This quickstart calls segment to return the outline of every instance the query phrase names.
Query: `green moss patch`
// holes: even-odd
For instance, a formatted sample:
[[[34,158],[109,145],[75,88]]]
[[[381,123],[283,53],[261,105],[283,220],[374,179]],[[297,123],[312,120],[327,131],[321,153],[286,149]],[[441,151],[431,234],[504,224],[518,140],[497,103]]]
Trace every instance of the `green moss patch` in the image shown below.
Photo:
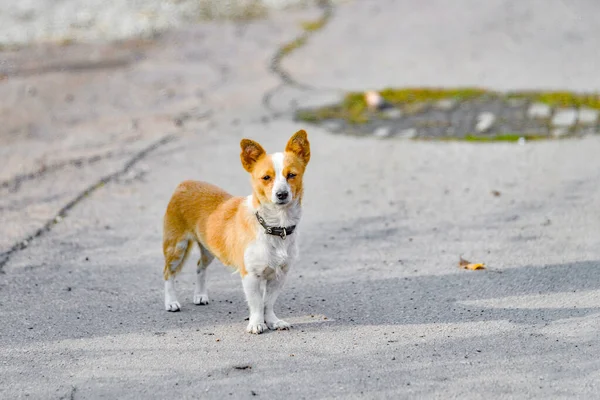
[[[524,92],[513,92],[506,95],[509,98],[523,99],[532,102],[538,102],[547,104],[553,107],[572,108],[590,108],[600,110],[600,95],[596,93],[578,93],[554,91],[548,92],[522,91]]]
[[[539,135],[524,134],[514,133],[505,133],[501,134],[487,136],[483,136],[472,134],[467,134],[462,140],[470,142],[516,142],[523,138],[528,141],[547,139],[549,136]]]
[[[410,88],[398,89],[388,88],[378,92],[386,102],[400,109],[406,109],[415,104],[432,103],[437,101],[450,99],[460,102],[483,98],[520,99],[530,102],[540,102],[556,107],[571,107],[575,108],[586,107],[600,110],[600,96],[596,94],[579,94],[567,92],[523,92],[503,93],[488,91],[483,88],[465,88],[443,89],[437,88]],[[367,105],[364,92],[351,92],[346,95],[341,103],[314,109],[301,110],[297,112],[297,118],[302,121],[314,123],[327,120],[343,120],[351,124],[362,124],[374,119],[382,118],[382,113],[370,110]]]
[[[280,50],[282,55],[286,55],[290,53],[305,44],[306,40],[306,38],[304,37],[300,37],[296,39],[283,45]]]
[[[443,89],[433,88],[417,88],[395,89],[388,88],[378,92],[386,102],[392,105],[403,109],[419,103],[427,103],[447,99],[453,99],[457,101],[461,101],[473,99],[491,93],[482,89],[474,88]],[[371,111],[368,107],[363,92],[351,92],[346,94],[341,104],[326,106],[316,109],[299,111],[296,117],[300,120],[308,122],[315,122],[333,119],[339,119],[344,120],[352,124],[358,124],[365,123],[374,118],[381,117],[381,113]]]
[[[306,21],[301,23],[302,29],[308,32],[312,32],[317,31],[321,29],[325,26],[326,22],[326,18],[321,18],[315,21]]]
[[[268,15],[268,10],[261,0],[252,0],[248,1],[236,3],[232,2],[226,6],[220,5],[217,2],[209,1],[200,3],[199,14],[200,19],[209,20],[223,20],[227,19],[237,21],[249,21],[263,18]]]
[[[367,105],[365,92],[348,92],[339,103],[316,108],[296,110],[296,120],[315,124],[326,123],[331,131],[357,135],[370,135],[377,131],[402,136],[409,128],[417,131],[415,138],[422,140],[462,140],[472,142],[516,142],[523,138],[528,141],[532,141],[557,137],[571,137],[600,131],[599,123],[583,125],[576,123],[567,127],[552,126],[552,114],[542,117],[528,117],[528,111],[531,103],[544,103],[555,109],[576,109],[585,108],[600,110],[600,94],[587,93],[527,91],[502,93],[474,87],[463,88],[403,88],[399,89],[389,88],[377,92],[384,101],[386,106],[379,110]],[[480,115],[491,113],[494,118],[486,128],[478,128]],[[474,134],[477,129],[483,129],[482,133]]]
[[[317,19],[313,21],[305,21],[300,24],[304,32],[298,37],[291,41],[286,43],[281,46],[279,52],[281,57],[288,55],[295,50],[299,48],[305,44],[309,36],[313,33],[323,28],[327,23],[331,15],[329,11],[325,11],[322,16]]]

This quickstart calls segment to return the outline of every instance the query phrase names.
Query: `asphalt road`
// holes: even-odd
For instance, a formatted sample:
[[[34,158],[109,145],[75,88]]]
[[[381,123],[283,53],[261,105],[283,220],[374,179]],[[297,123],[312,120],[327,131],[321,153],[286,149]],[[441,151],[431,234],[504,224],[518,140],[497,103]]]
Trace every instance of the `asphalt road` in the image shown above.
[[[99,68],[50,68],[42,62],[73,66],[91,47],[61,48],[55,62],[38,48],[7,55],[16,67],[0,85],[4,123],[1,139],[0,248],[4,253],[39,230],[41,234],[5,258],[0,277],[0,398],[8,398],[370,398],[595,398],[600,380],[600,236],[599,137],[524,144],[439,142],[366,139],[337,135],[292,122],[289,105],[325,93],[286,86],[267,68],[279,45],[300,33],[299,22],[317,16],[318,10],[288,13],[242,26],[218,23],[183,29],[137,48],[141,57]],[[594,2],[527,2],[525,7],[508,1],[458,2],[451,40],[436,21],[451,15],[438,1],[408,9],[409,1],[355,2],[338,6],[330,23],[282,63],[297,81],[343,89],[383,85],[468,84],[517,89],[543,85],[567,89],[600,89],[600,80],[587,67],[597,61],[598,53],[585,51],[598,36],[584,36],[563,49],[570,63],[546,63],[542,72],[521,77],[514,71],[531,71],[534,60],[518,56],[444,67],[439,48],[424,45],[448,40],[444,52],[479,49],[487,30],[464,36],[492,15],[497,16],[495,32],[514,33],[528,24],[508,25],[499,10],[516,20],[526,8],[552,18],[567,17],[550,32],[537,30],[522,40],[522,47],[536,49],[536,60],[553,60],[557,43],[541,35],[568,40],[574,32],[593,32]],[[239,162],[239,139],[250,136],[271,151],[281,150],[290,134],[305,127],[312,144],[312,158],[305,179],[305,214],[300,226],[301,256],[278,303],[278,315],[295,326],[291,331],[245,334],[247,311],[239,277],[215,262],[209,269],[210,306],[192,304],[194,272],[191,260],[178,282],[182,312],[163,311],[161,235],[162,215],[174,187],[185,178],[208,180],[242,196],[250,192],[248,179]],[[410,11],[411,35],[421,46],[413,57],[429,67],[394,76],[393,68],[406,65],[405,40],[391,40],[405,24],[388,24],[393,15],[399,20]],[[488,265],[485,271],[465,271],[457,268],[459,256]],[[101,56],[89,65],[103,65],[116,53],[97,50]],[[347,60],[364,60],[375,56],[380,70]],[[572,20],[564,8],[582,10]]]

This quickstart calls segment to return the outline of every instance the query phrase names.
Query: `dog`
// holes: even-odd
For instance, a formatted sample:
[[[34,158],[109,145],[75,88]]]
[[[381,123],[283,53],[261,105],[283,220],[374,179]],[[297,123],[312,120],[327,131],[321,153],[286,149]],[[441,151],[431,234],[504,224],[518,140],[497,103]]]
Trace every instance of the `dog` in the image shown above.
[[[267,154],[260,144],[247,138],[240,141],[242,167],[251,175],[252,194],[246,197],[235,197],[218,187],[208,183],[196,181],[185,181],[179,184],[171,198],[164,217],[163,239],[165,294],[165,310],[173,312],[182,309],[176,295],[175,278],[182,268],[194,242],[198,244],[201,256],[197,263],[196,275],[197,279],[193,300],[196,305],[205,305],[209,303],[206,284],[207,268],[215,257],[225,265],[232,267],[241,275],[243,288],[249,309],[249,322],[246,329],[248,333],[259,334],[267,330],[287,330],[292,326],[274,314],[274,305],[281,291],[289,271],[298,256],[298,225],[302,214],[303,176],[310,158],[310,145],[305,130],[299,130],[288,141],[284,152]]]

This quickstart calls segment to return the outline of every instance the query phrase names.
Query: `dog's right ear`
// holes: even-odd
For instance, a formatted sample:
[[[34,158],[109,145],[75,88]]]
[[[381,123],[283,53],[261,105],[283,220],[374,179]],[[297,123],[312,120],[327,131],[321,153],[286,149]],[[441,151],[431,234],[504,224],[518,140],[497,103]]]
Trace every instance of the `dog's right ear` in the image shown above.
[[[264,150],[260,144],[254,141],[247,139],[242,139],[240,144],[241,148],[241,152],[240,156],[241,160],[243,166],[246,171],[251,172],[254,165],[260,158],[266,154],[265,150]]]

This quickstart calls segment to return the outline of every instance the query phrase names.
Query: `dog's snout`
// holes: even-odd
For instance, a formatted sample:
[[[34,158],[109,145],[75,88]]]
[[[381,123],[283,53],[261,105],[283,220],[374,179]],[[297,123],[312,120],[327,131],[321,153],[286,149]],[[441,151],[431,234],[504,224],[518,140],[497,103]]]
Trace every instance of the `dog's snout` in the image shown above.
[[[280,200],[286,200],[288,198],[289,194],[289,192],[287,191],[278,191],[276,194],[277,199]]]

